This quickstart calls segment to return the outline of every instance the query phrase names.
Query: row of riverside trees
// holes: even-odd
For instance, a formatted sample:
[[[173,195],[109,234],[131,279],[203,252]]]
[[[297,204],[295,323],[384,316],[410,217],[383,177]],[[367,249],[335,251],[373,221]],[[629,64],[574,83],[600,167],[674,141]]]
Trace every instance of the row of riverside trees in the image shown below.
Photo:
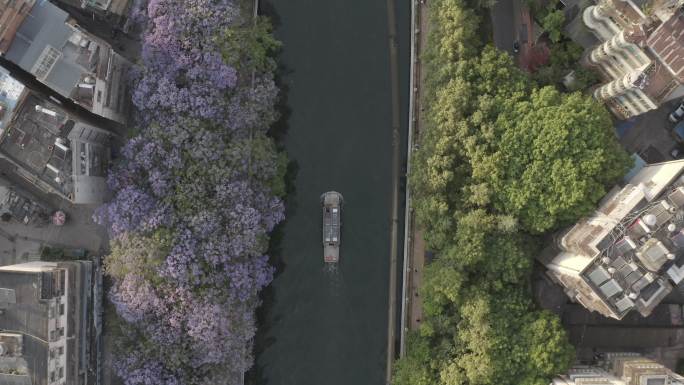
[[[260,289],[269,284],[274,273],[266,255],[269,233],[284,217],[283,203],[285,159],[266,132],[276,118],[275,105],[278,93],[273,78],[275,64],[271,57],[280,44],[271,37],[268,21],[253,21],[249,2],[234,0],[145,0],[137,2],[130,17],[142,28],[142,57],[132,74],[133,100],[138,116],[138,127],[121,151],[120,159],[107,177],[114,198],[96,211],[95,220],[108,227],[112,250],[103,263],[114,284],[108,295],[118,315],[114,369],[126,385],[203,385],[240,384],[243,372],[252,367],[251,344],[256,328],[254,315]]]
[[[422,59],[427,75],[423,104],[427,106],[420,147],[414,154],[414,166],[410,179],[417,222],[424,228],[427,246],[436,252],[436,259],[426,267],[421,292],[424,306],[420,329],[408,335],[406,356],[397,362],[395,368],[395,385],[503,385],[547,385],[552,376],[566,371],[574,359],[574,351],[556,315],[538,308],[532,301],[530,279],[534,257],[539,250],[541,236],[573,222],[590,212],[609,187],[628,170],[632,162],[616,141],[608,112],[588,96],[577,93],[562,93],[552,87],[540,87],[516,67],[508,54],[497,51],[481,39],[481,18],[489,16],[477,0],[433,0],[430,4],[430,37]]]

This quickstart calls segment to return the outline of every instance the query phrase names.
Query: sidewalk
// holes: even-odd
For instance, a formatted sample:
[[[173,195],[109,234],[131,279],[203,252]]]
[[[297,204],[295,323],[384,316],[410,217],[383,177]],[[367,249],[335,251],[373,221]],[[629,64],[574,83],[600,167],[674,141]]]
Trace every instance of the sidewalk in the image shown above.
[[[411,240],[410,256],[408,268],[410,271],[408,272],[409,278],[408,305],[410,321],[408,322],[409,330],[418,330],[422,317],[422,299],[419,292],[423,280],[422,278],[424,266],[425,244],[423,237],[423,232],[417,224],[411,207],[410,215],[411,219],[410,223],[411,229]],[[417,107],[415,111],[414,144],[420,143],[421,130],[424,125],[424,120],[422,112],[425,108],[423,102],[425,74],[422,70],[422,55],[423,49],[427,44],[427,38],[429,34],[428,6],[425,1],[418,9],[418,18],[420,29],[416,47],[417,59],[415,75],[417,79],[417,89],[415,103]]]
[[[67,212],[67,223],[63,226],[57,226],[50,224],[42,225],[25,225],[15,221],[4,223],[0,226],[0,265],[7,265],[35,260],[39,258],[40,250],[45,246],[64,248],[82,248],[96,253],[105,245],[106,237],[104,228],[93,223],[91,216],[95,206],[76,207],[66,204],[63,209]]]
[[[406,275],[405,280],[405,296],[404,329],[402,333],[402,342],[407,331],[419,329],[422,316],[422,300],[419,293],[422,282],[422,277],[424,265],[425,246],[422,230],[417,226],[409,197],[407,204],[407,222],[408,226],[406,247],[405,262]],[[413,103],[410,107],[413,111],[413,119],[408,128],[413,129],[412,136],[412,143],[409,143],[409,152],[413,151],[420,142],[421,127],[424,123],[422,113],[423,109],[422,100],[424,90],[423,85],[425,77],[422,67],[421,55],[427,43],[427,37],[429,33],[428,10],[428,3],[416,0],[416,9],[415,52],[415,60],[412,73],[414,85],[412,92],[414,93]]]
[[[420,326],[422,319],[422,299],[419,293],[422,282],[423,271],[425,264],[425,243],[423,237],[423,232],[414,223],[412,237],[413,246],[411,252],[411,260],[410,267],[412,270],[410,273],[411,278],[410,283],[410,289],[408,292],[410,295],[408,299],[410,305],[409,310],[410,321],[409,322],[409,330],[417,330]]]
[[[67,214],[67,222],[62,226],[33,224],[25,225],[15,220],[0,223],[0,265],[6,265],[35,260],[43,246],[48,246],[70,248],[83,248],[95,253],[106,245],[107,237],[105,228],[94,223],[91,216],[98,205],[75,205],[53,194],[46,194],[24,179],[13,173],[7,172],[4,176],[11,184],[27,192],[38,202],[48,208],[50,212],[57,210],[61,210]],[[0,162],[0,166],[7,168],[7,164]]]

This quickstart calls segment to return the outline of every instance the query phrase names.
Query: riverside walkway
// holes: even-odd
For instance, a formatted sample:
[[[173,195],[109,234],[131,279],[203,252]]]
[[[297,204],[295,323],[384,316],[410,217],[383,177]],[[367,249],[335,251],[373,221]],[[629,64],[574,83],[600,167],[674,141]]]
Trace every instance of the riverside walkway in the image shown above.
[[[411,197],[409,183],[407,179],[405,212],[404,259],[403,271],[400,352],[400,357],[406,354],[405,338],[408,331],[417,329],[420,325],[422,314],[422,302],[419,291],[422,281],[423,270],[425,263],[425,243],[423,239],[423,233],[416,222]],[[429,24],[428,19],[428,3],[424,0],[414,0],[412,4],[411,27],[411,48],[410,95],[407,158],[407,174],[411,173],[412,153],[419,146],[421,129],[424,125],[422,100],[424,79],[421,57],[427,42]]]

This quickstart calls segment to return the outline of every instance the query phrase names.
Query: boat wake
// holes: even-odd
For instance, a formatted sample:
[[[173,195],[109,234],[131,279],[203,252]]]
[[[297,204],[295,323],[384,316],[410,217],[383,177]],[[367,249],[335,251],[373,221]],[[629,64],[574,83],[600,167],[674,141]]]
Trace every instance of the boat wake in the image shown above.
[[[324,274],[328,277],[328,280],[331,293],[332,296],[339,296],[343,291],[343,278],[339,270],[337,263],[326,263],[323,269]]]

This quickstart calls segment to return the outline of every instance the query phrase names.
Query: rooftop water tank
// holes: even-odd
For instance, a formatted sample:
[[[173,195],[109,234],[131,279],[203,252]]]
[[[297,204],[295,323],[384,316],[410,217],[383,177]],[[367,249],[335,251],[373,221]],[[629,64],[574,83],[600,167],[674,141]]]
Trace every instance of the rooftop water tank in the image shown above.
[[[644,223],[650,227],[652,227],[656,225],[657,223],[657,219],[655,215],[651,214],[647,214],[643,216],[643,219]]]

